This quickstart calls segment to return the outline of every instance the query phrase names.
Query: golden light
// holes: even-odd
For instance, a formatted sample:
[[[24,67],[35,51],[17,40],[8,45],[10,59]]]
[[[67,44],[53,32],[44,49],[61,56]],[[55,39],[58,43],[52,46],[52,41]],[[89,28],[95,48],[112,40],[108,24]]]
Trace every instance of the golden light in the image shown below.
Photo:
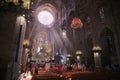
[[[78,28],[82,28],[83,26],[83,25],[82,21],[78,18],[74,18],[72,21],[71,26],[71,28],[75,29]]]
[[[96,50],[101,50],[101,47],[99,46],[95,46],[91,49],[95,51]]]
[[[80,56],[77,56],[77,60],[80,60]]]
[[[53,50],[50,48],[49,48],[45,51],[49,53]]]
[[[29,41],[28,40],[24,40],[23,45],[27,47],[29,46]]]
[[[79,49],[77,52],[76,50],[76,55],[78,55],[82,54],[82,53]]]
[[[99,55],[99,53],[97,51],[95,54],[94,52],[94,56],[96,59]]]
[[[69,58],[67,58],[67,61],[69,61]]]

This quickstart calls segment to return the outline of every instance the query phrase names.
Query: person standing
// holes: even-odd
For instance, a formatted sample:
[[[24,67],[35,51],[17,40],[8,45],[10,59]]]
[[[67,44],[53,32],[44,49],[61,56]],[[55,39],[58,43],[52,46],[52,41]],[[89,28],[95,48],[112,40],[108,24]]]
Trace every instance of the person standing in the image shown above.
[[[35,74],[38,75],[38,69],[39,68],[35,67]]]

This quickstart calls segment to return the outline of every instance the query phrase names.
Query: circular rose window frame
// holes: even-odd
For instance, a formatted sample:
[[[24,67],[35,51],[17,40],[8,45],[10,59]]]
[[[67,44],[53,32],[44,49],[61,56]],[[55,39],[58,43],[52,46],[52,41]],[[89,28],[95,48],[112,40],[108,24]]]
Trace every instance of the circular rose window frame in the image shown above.
[[[51,28],[51,27],[54,27],[55,23],[58,22],[56,20],[57,19],[57,11],[56,8],[52,4],[49,3],[45,3],[46,4],[41,5],[35,10],[34,15],[40,26],[42,27]],[[53,21],[52,20],[50,24],[45,24],[40,22],[40,20],[38,19],[38,16],[40,12],[44,11],[49,12],[49,14],[53,16]],[[46,22],[46,21],[43,21]],[[45,19],[45,20],[47,20]]]
[[[37,18],[38,16],[38,20],[41,24],[45,25],[49,25],[53,23],[54,22],[54,18],[52,14],[53,13],[48,12],[50,11],[44,10],[39,12]]]

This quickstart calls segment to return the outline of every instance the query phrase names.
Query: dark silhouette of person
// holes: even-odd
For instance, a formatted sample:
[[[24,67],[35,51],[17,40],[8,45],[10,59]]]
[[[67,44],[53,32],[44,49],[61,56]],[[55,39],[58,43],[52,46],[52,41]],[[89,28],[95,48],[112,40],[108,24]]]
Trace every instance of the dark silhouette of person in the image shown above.
[[[35,72],[36,76],[38,73],[38,69],[39,68],[35,67]]]

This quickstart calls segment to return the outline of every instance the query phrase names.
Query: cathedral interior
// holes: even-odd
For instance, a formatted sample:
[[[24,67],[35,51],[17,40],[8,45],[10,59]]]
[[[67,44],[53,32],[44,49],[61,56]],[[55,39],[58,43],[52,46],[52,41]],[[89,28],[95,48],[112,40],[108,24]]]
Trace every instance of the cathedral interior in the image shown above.
[[[117,64],[120,65],[120,31],[119,33],[120,25],[120,11],[119,9],[120,5],[120,1],[118,0],[112,1],[114,0],[0,0],[0,46],[1,44],[0,49],[1,50],[0,55],[0,75],[2,76],[2,80],[13,80],[10,78],[14,78],[17,77],[19,72],[23,69],[26,69],[27,65],[28,65],[33,62],[40,63],[38,64],[43,64],[47,62],[59,63],[66,64],[83,63],[88,66],[100,67],[104,68],[105,66],[113,64]]]

